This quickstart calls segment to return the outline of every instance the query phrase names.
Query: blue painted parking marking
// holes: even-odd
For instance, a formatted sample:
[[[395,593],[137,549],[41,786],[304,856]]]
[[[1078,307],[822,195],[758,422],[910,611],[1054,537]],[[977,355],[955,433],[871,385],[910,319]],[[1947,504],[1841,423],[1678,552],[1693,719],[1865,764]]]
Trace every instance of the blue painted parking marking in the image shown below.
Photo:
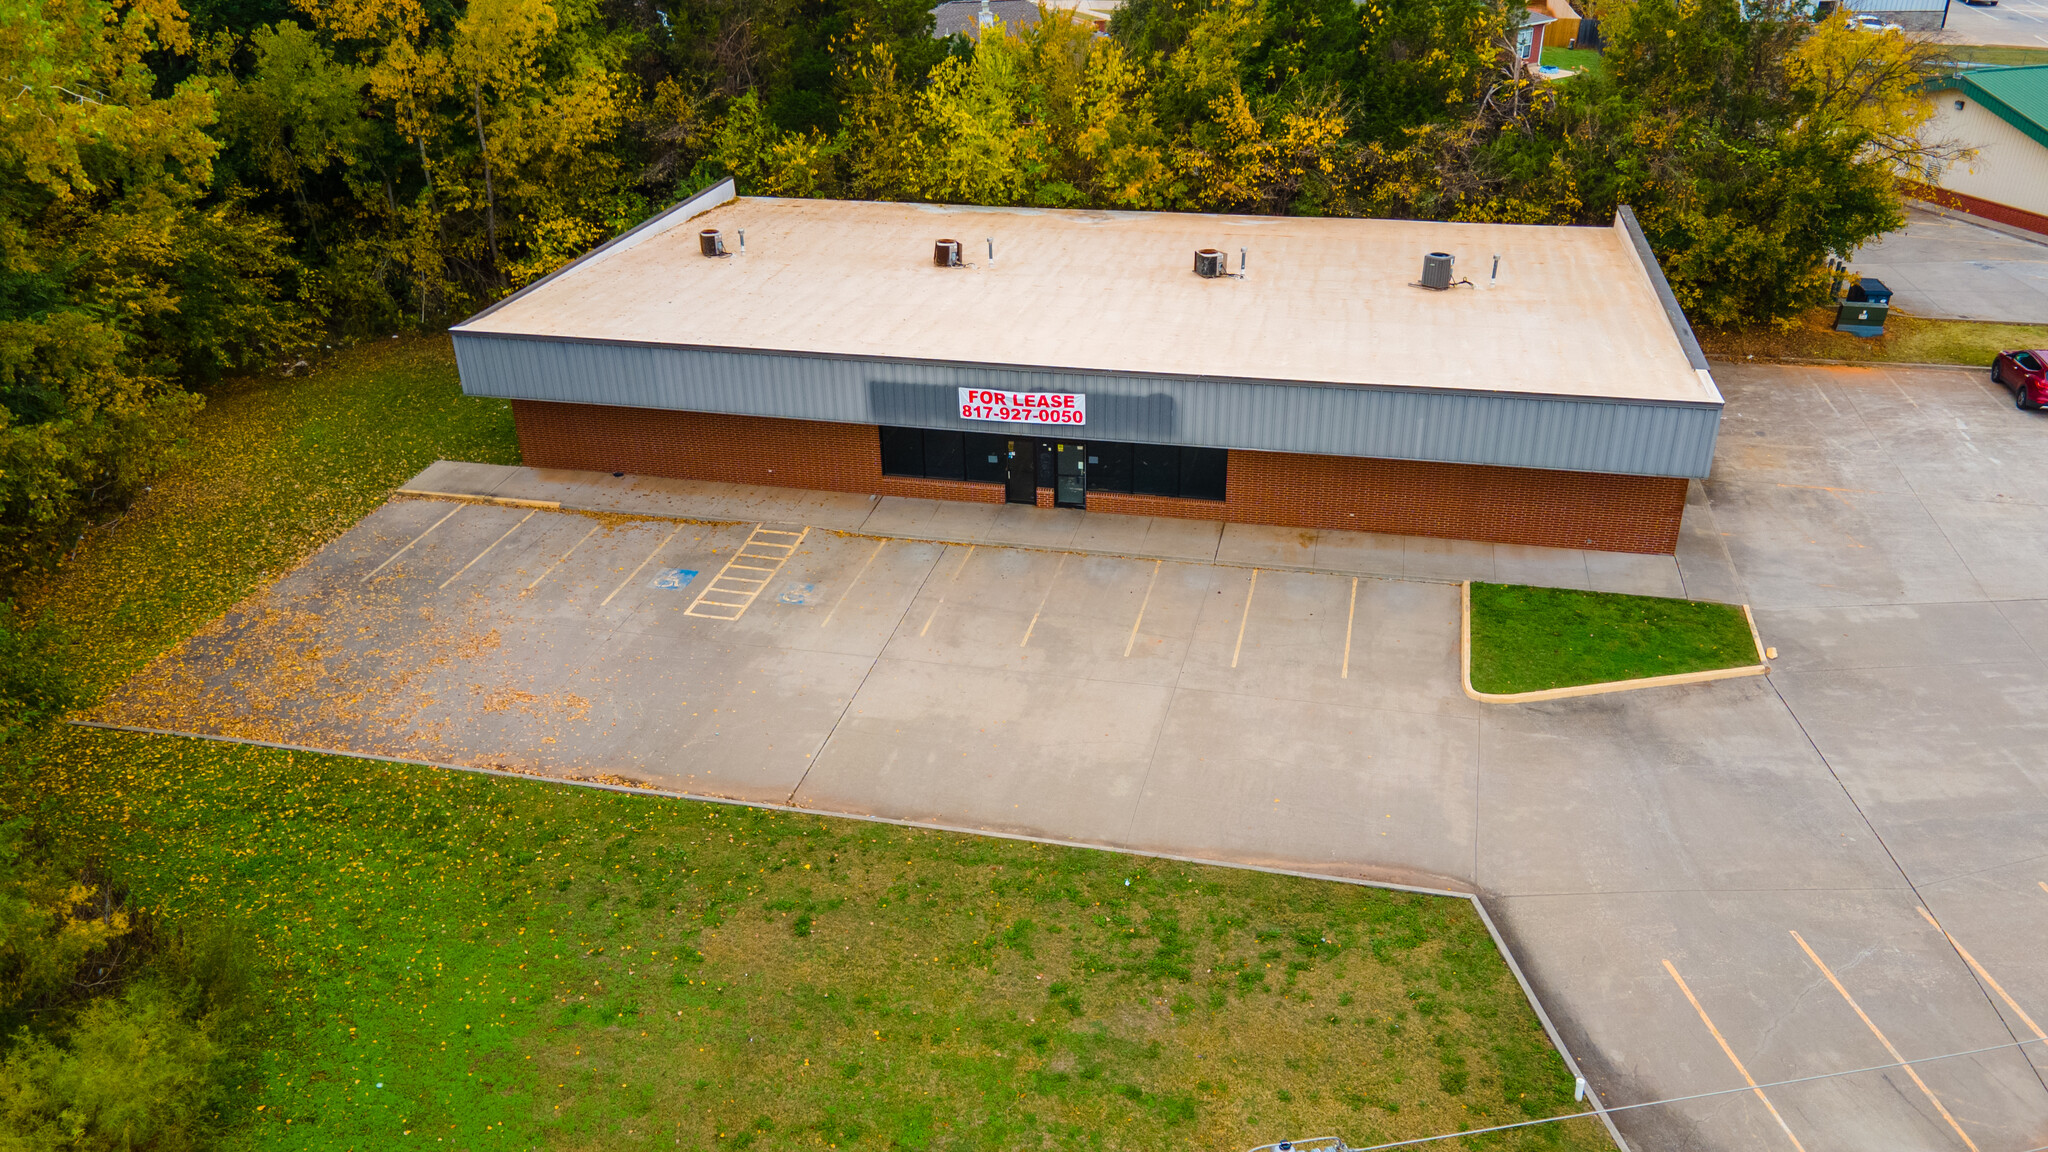
[[[790,582],[779,596],[779,602],[786,604],[806,606],[817,604],[821,598],[815,583]]]
[[[663,570],[657,573],[656,577],[650,582],[649,587],[664,590],[678,590],[686,588],[699,573],[695,570],[675,568]]]

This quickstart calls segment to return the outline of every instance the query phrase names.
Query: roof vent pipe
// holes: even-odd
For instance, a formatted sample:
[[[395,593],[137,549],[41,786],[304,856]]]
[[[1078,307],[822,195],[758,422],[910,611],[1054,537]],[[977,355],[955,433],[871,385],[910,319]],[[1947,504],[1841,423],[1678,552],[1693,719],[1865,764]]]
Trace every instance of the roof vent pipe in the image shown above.
[[[724,245],[721,232],[717,229],[704,229],[699,232],[700,250],[701,254],[706,257],[723,257],[728,255]]]
[[[934,256],[935,265],[941,267],[958,267],[962,264],[960,251],[961,247],[959,241],[951,239],[940,239],[935,241]]]
[[[1227,275],[1227,257],[1222,251],[1211,248],[1196,250],[1194,258],[1194,270],[1197,275],[1206,278],[1218,278]]]

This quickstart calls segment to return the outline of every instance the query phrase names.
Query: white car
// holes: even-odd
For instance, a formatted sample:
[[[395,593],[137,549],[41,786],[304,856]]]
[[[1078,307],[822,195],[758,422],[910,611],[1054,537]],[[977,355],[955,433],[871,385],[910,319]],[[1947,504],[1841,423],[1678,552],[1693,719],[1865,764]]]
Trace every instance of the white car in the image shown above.
[[[1898,33],[1903,31],[1901,26],[1888,22],[1877,16],[1868,14],[1858,14],[1845,22],[1845,27],[1851,29],[1887,33]]]

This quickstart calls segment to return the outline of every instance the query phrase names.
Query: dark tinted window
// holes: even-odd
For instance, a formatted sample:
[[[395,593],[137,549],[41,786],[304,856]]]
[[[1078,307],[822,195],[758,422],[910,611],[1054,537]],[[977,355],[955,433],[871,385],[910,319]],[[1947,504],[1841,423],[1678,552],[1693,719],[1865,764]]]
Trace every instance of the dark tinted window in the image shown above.
[[[1133,489],[1136,493],[1161,496],[1178,496],[1180,492],[1180,449],[1175,446],[1144,444],[1133,445]]]
[[[1089,490],[1123,493],[1132,492],[1133,445],[1119,443],[1092,443],[1088,444],[1089,460]]]
[[[1185,498],[1220,501],[1226,498],[1227,451],[1222,449],[1188,447],[1181,449],[1180,495]]]
[[[965,479],[964,433],[929,429],[924,431],[924,474],[931,478]]]
[[[2034,371],[2040,369],[2040,363],[2031,353],[2021,352],[2014,356],[2015,362],[2022,368],[2028,371]]]
[[[921,430],[901,428],[881,427],[880,433],[882,470],[885,475],[923,476],[924,456]]]
[[[966,458],[965,463],[965,478],[970,481],[1001,482],[1007,477],[1004,456],[1006,445],[1005,437],[980,433],[965,433],[964,438]]]
[[[1037,450],[1037,487],[1050,488],[1055,486],[1056,478],[1056,441],[1040,441]]]

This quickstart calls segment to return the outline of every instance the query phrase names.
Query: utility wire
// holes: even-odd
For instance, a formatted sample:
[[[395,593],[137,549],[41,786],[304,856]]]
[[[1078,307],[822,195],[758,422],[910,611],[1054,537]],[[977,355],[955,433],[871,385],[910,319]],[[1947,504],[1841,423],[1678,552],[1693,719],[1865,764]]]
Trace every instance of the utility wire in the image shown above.
[[[2043,1043],[2042,1038],[2032,1038],[1982,1048],[1872,1066],[1795,1078],[1757,1085],[1753,1088],[1748,1086],[1629,1104],[1607,1106],[1604,1110],[1607,1114],[1735,1094],[1747,1094],[1754,1090],[1780,1087],[1865,1073],[1892,1069]],[[1423,1137],[1351,1149],[1345,1152],[1379,1152],[1386,1149],[1402,1148],[1457,1138],[1537,1126],[1574,1119],[1598,1117],[1599,1111],[1582,1112],[1508,1124]],[[2026,1152],[2048,1152],[2047,1144]]]

